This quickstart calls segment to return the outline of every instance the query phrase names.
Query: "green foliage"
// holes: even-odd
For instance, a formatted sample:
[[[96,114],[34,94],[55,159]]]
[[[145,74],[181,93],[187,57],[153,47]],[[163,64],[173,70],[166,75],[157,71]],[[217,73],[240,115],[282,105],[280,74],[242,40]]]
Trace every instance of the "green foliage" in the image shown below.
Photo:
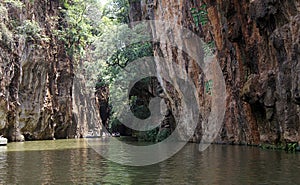
[[[164,128],[160,130],[158,127],[148,131],[142,132],[139,133],[138,138],[139,141],[150,142],[160,142],[169,137],[171,133],[171,130],[168,128]]]
[[[129,1],[127,0],[111,0],[110,2],[105,5],[104,6],[104,10],[103,14],[111,20],[113,20],[119,23],[123,23],[128,24],[129,22]]]
[[[63,0],[63,7],[61,11],[64,15],[65,18],[60,24],[61,27],[55,31],[55,33],[61,41],[65,43],[65,46],[67,50],[68,55],[72,58],[76,58],[78,56],[83,56],[85,53],[85,48],[92,42],[94,34],[93,33],[97,28],[93,27],[93,23],[91,19],[89,19],[88,14],[89,7],[93,5],[96,6],[98,1],[94,0],[87,1],[83,0],[75,0],[71,1],[67,0]]]
[[[213,81],[214,80],[207,80],[209,81],[205,82],[205,90],[206,94],[212,95]]]
[[[138,136],[139,141],[150,142],[156,142],[157,140],[157,135],[159,131],[159,128],[154,128],[154,129],[144,132],[140,132]]]
[[[8,13],[6,7],[4,7],[0,2],[0,13],[1,17],[0,18],[0,22],[4,22],[3,21],[8,19]]]
[[[294,142],[296,143],[287,143],[286,146],[285,150],[288,152],[296,152],[297,151],[298,143]]]
[[[36,21],[30,20],[25,20],[19,28],[18,27],[19,33],[24,34],[36,35],[37,34],[41,31],[41,29],[39,25]]]
[[[109,130],[112,132],[117,132],[119,127],[123,124],[117,119],[111,119],[109,123]]]
[[[27,40],[43,40],[41,39],[45,37],[40,34],[42,30],[37,22],[32,20],[24,20],[21,25],[17,27],[18,33],[25,36]]]
[[[192,8],[190,9],[194,22],[197,26],[200,24],[203,26],[205,26],[207,24],[208,20],[206,6],[204,3],[203,5],[198,8]]]
[[[113,85],[117,78],[120,81],[126,80],[121,78],[120,73],[130,63],[140,58],[147,56],[153,56],[152,44],[146,40],[151,40],[151,36],[146,26],[141,24],[131,27],[125,23],[129,23],[129,7],[128,0],[113,0],[101,7],[97,7],[93,1],[76,0],[72,2],[65,0],[62,12],[67,19],[67,21],[60,23],[63,26],[56,32],[59,39],[64,42],[68,50],[68,54],[72,56],[76,55],[85,56],[83,51],[88,47],[93,49],[89,51],[89,59],[82,58],[87,88],[92,89],[99,88],[105,85],[109,86],[110,97],[114,97],[114,101],[121,107],[126,104],[132,105],[136,103],[133,95],[129,101],[124,89],[114,87]],[[112,109],[109,121],[109,126],[111,131],[117,131],[121,123],[117,119],[123,110],[118,110]],[[134,106],[134,113],[145,117],[149,116],[148,108],[144,106]],[[147,140],[155,141],[158,130],[147,133]],[[98,12],[96,17],[96,12]]]
[[[130,99],[130,108],[134,115],[136,117],[140,119],[146,119],[151,116],[151,112],[150,111],[146,105],[139,105],[136,103],[137,97],[135,96],[131,96]]]
[[[120,24],[114,20],[108,19],[105,15],[102,18],[102,28],[101,33],[95,38],[95,42],[93,42],[94,51],[92,53],[93,62],[85,62],[85,69],[87,74],[88,82],[88,86],[91,87],[97,82],[101,82],[101,84],[105,84],[110,86],[110,92],[111,96],[116,97],[120,97],[120,103],[126,101],[122,95],[125,91],[122,89],[115,89],[111,86],[117,78],[122,82],[121,76],[119,76],[119,72],[124,71],[125,66],[135,60],[147,56],[152,56],[153,54],[152,46],[150,42],[138,42],[141,40],[150,40],[150,35],[146,34],[145,28],[144,25],[138,25],[132,28],[127,25]]]
[[[261,144],[258,146],[262,149],[267,150],[265,149],[276,150],[284,150],[285,148],[286,147],[282,144],[276,144],[278,145],[272,144]]]
[[[12,6],[16,8],[21,8],[25,5],[19,0],[4,0],[4,3],[10,4]]]
[[[156,140],[156,142],[160,142],[169,137],[171,133],[171,130],[167,128],[163,128],[157,135]]]
[[[297,142],[294,142],[290,143],[286,143],[270,144],[262,144],[258,146],[263,149],[280,150],[285,150],[286,152],[293,153],[297,151],[300,151],[300,148]]]
[[[202,45],[203,43],[203,49],[206,57],[207,56],[212,56],[214,53],[215,47],[215,43],[216,42],[212,41],[208,43],[203,42]]]
[[[0,16],[1,14],[0,21],[0,45],[6,48],[11,48],[14,37],[13,35],[13,31],[9,29],[9,26],[5,24],[9,24],[10,21],[8,17],[8,12],[5,6],[0,2]]]
[[[112,1],[97,9],[101,12],[96,21],[90,21],[89,25],[92,25],[93,29],[89,29],[93,35],[91,42],[92,48],[94,48],[92,52],[91,52],[93,60],[92,62],[85,62],[84,66],[87,76],[88,85],[91,89],[98,82],[102,82],[97,86],[105,84],[109,85],[112,84],[126,65],[135,60],[144,56],[152,56],[152,45],[148,42],[137,42],[140,40],[150,40],[150,34],[147,35],[147,28],[143,25],[138,25],[132,28],[131,28],[126,24],[122,24],[128,22],[127,18],[128,18],[129,7],[128,0],[110,0]],[[78,17],[73,13],[81,11],[70,12],[71,17]],[[76,31],[74,34],[79,35]],[[65,35],[72,35],[72,33]],[[89,15],[90,18],[93,14]],[[112,90],[110,93],[114,93]]]
[[[125,47],[121,48],[114,53],[107,61],[108,65],[112,66],[114,65],[118,65],[123,68],[129,63],[135,60],[143,57],[146,56],[152,55],[152,47],[151,43],[147,42],[143,43],[135,43]]]
[[[0,43],[4,46],[6,47],[10,47],[10,43],[14,42],[13,41],[13,33],[7,28],[5,24],[1,23],[0,24]]]

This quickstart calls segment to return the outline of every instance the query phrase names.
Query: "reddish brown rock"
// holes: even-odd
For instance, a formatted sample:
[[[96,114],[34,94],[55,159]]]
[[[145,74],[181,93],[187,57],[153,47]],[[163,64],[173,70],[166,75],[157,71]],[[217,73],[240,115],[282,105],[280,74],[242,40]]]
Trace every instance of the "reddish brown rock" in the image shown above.
[[[300,32],[299,28],[300,22],[299,1],[263,1],[259,0],[247,1],[214,1],[206,0],[208,7],[209,17],[214,27],[213,31],[218,51],[218,57],[220,61],[226,81],[228,94],[227,103],[227,112],[223,131],[220,136],[229,142],[239,143],[242,142],[253,144],[264,143],[278,143],[279,141],[294,142],[300,140],[299,133],[300,129],[299,104],[297,104],[298,81],[299,71],[296,66],[299,66],[299,42]]]
[[[216,54],[223,72],[226,83],[227,94],[226,113],[223,126],[215,142],[242,144],[251,144],[289,142],[295,142],[300,140],[300,88],[299,84],[300,72],[299,64],[300,54],[299,44],[300,36],[300,1],[266,0],[244,0],[240,1],[234,0],[205,0],[200,2],[192,1],[181,1],[147,0],[147,7],[148,16],[152,19],[173,22],[188,28],[205,38],[212,33],[217,50]],[[197,84],[201,71],[188,60],[182,57],[182,53],[166,44],[155,47],[155,52],[168,59],[180,65],[185,66],[197,87],[200,93],[203,86]],[[191,8],[200,7],[204,2],[207,6],[208,18],[211,23],[201,29],[201,25],[195,25],[190,12]],[[201,136],[201,128],[194,136]],[[174,112],[178,109],[175,105],[171,105]]]

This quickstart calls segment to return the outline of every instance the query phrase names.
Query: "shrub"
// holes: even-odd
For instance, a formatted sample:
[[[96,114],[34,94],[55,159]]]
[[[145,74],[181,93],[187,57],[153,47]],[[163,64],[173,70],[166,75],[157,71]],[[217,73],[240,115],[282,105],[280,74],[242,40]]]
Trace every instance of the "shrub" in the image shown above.
[[[14,7],[17,8],[21,8],[25,5],[19,0],[4,0],[5,3],[9,4]]]
[[[13,35],[11,31],[9,30],[8,29],[5,24],[1,23],[0,24],[0,41],[1,45],[5,46],[5,47],[9,48],[11,43],[13,42]]]
[[[45,36],[41,35],[41,32],[42,30],[37,22],[33,20],[25,20],[21,25],[17,27],[17,29],[18,33],[25,36],[27,40],[47,40],[47,38]]]

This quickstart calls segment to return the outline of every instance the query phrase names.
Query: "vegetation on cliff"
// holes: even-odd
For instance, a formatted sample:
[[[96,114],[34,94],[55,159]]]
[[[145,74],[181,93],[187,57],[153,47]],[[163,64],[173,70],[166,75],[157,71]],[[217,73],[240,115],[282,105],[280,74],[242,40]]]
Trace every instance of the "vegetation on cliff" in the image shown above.
[[[296,1],[245,1],[237,2],[227,1],[217,2],[208,0],[194,1],[141,1],[111,0],[102,5],[99,0],[62,0],[58,1],[16,0],[2,0],[0,4],[0,73],[1,77],[0,94],[0,132],[13,141],[22,140],[22,134],[27,139],[46,139],[74,137],[82,137],[90,130],[86,123],[82,125],[73,110],[85,112],[87,110],[75,104],[75,100],[86,106],[88,102],[80,97],[93,97],[95,92],[100,104],[98,108],[106,113],[105,120],[110,116],[110,124],[104,123],[106,127],[116,131],[122,127],[117,119],[119,113],[113,111],[109,104],[109,96],[120,98],[120,103],[130,103],[131,108],[136,115],[145,118],[149,115],[149,100],[158,94],[159,84],[157,79],[143,79],[125,100],[122,90],[113,89],[113,84],[125,66],[139,58],[146,56],[152,56],[156,53],[182,65],[193,79],[198,92],[212,97],[213,81],[202,78],[202,73],[184,53],[161,43],[141,42],[130,44],[132,38],[151,37],[151,35],[139,35],[143,27],[128,25],[131,21],[154,20],[176,21],[181,26],[189,28],[205,41],[204,50],[210,55],[215,54],[223,71],[227,89],[227,110],[222,129],[217,138],[217,143],[254,144],[266,143],[271,144],[294,143],[299,141],[299,98],[299,10],[299,6]],[[171,112],[181,106],[168,104],[169,116],[166,124],[171,129],[156,128],[142,136],[151,140],[159,140],[159,133],[168,135],[175,125]],[[193,141],[199,141],[202,131],[199,125]],[[130,136],[139,134],[123,128]],[[173,99],[179,99],[175,91],[171,94]],[[78,79],[85,82],[76,85]],[[147,92],[145,96],[136,92]],[[175,33],[170,29],[169,34]],[[32,71],[38,73],[33,76]]]

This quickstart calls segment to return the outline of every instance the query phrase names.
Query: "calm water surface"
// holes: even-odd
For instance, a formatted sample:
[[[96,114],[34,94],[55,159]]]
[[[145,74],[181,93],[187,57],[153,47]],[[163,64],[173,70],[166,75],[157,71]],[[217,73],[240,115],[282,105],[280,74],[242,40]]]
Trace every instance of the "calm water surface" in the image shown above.
[[[166,161],[154,165],[143,167],[135,167],[123,166],[109,161],[102,157],[93,150],[89,146],[85,140],[57,140],[55,141],[40,141],[20,143],[11,143],[6,147],[0,147],[0,184],[123,184],[173,184],[260,184],[300,184],[300,154],[290,154],[280,151],[275,151],[263,150],[253,147],[211,145],[206,151],[199,153],[197,144],[188,144],[177,154]]]

